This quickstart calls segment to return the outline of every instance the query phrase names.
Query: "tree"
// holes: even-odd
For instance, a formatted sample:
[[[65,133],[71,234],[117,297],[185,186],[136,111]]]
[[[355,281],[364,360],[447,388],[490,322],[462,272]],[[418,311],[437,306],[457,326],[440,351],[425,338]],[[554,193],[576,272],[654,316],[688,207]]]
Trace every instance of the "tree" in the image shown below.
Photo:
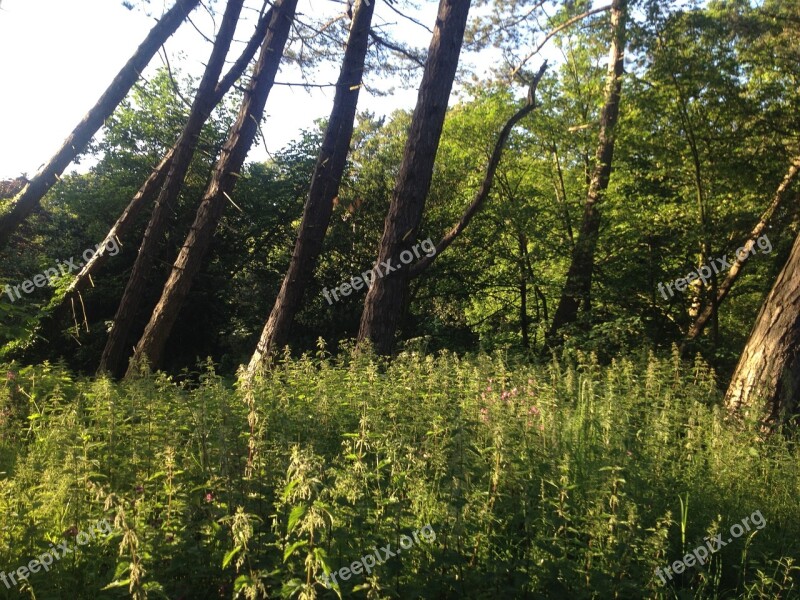
[[[312,276],[332,214],[334,199],[338,197],[339,189],[353,133],[353,127],[368,45],[370,28],[375,2],[368,0],[358,0],[354,8],[352,21],[332,108],[308,194],[291,261],[279,292],[247,369],[248,377],[252,377],[269,360],[272,353],[286,343],[290,326],[301,303],[307,283]]]
[[[769,221],[781,204],[786,192],[800,171],[800,157],[796,157],[790,166],[786,174],[777,189],[770,204],[748,236],[742,247],[741,255],[736,255],[732,265],[725,278],[717,287],[716,301],[708,304],[697,316],[686,336],[687,341],[691,341],[701,334],[713,313],[727,296],[742,271],[745,264],[756,241],[766,229]]]
[[[233,38],[242,8],[244,0],[229,0],[211,54],[194,99],[187,121],[177,142],[164,161],[169,160],[169,167],[141,243],[138,254],[115,316],[99,365],[99,371],[117,373],[121,370],[126,347],[137,309],[141,303],[146,281],[156,257],[158,246],[164,236],[175,201],[181,189],[192,159],[202,128],[216,105],[215,89]]]
[[[431,181],[435,159],[450,94],[456,71],[470,6],[470,0],[441,0],[436,23],[403,156],[403,160],[396,181],[378,253],[377,263],[391,269],[400,264],[399,255],[405,251],[410,251],[420,224]],[[398,318],[407,299],[409,275],[408,270],[400,269],[375,279],[366,297],[358,335],[359,344],[369,339],[379,353],[391,353]]]
[[[150,199],[161,189],[169,172],[180,138],[165,155],[137,191],[119,217],[109,230],[102,242],[98,251],[80,270],[68,287],[59,304],[64,304],[72,299],[90,284],[91,278],[105,262],[108,257],[106,249],[114,241],[126,236],[130,231],[137,217]],[[239,57],[217,84],[209,104],[213,107],[217,106],[235,83],[239,80],[254,57],[264,38],[271,14],[270,10],[260,17],[253,34]]]
[[[798,236],[787,261],[763,304],[747,343],[736,367],[725,397],[725,405],[731,410],[744,416],[757,415],[774,424],[785,419],[798,416],[800,392],[800,236]]]
[[[265,104],[273,85],[282,58],[297,4],[297,0],[283,0],[275,3],[267,34],[238,114],[219,157],[189,233],[174,264],[161,296],[134,351],[134,361],[138,362],[145,358],[155,366],[159,364],[168,337],[180,309],[200,268],[218,222],[234,188],[237,177],[255,137],[262,118]]]
[[[606,97],[600,123],[600,139],[596,154],[596,163],[590,182],[580,230],[572,255],[572,259],[559,303],[555,312],[552,326],[548,334],[548,344],[554,344],[560,328],[577,320],[579,307],[583,304],[584,310],[588,312],[594,266],[594,256],[598,240],[600,225],[599,205],[607,188],[610,179],[615,139],[615,129],[619,114],[626,34],[627,0],[613,0],[611,11],[611,23],[613,34],[609,58],[605,95]]]
[[[60,174],[85,147],[104,122],[113,112],[139,78],[141,73],[164,42],[174,33],[192,10],[199,4],[200,0],[177,0],[173,6],[151,30],[133,55],[120,71],[92,109],[88,112],[64,142],[62,146],[27,184],[15,198],[11,209],[0,216],[0,249],[5,247],[15,229],[38,205],[43,196],[58,180]]]

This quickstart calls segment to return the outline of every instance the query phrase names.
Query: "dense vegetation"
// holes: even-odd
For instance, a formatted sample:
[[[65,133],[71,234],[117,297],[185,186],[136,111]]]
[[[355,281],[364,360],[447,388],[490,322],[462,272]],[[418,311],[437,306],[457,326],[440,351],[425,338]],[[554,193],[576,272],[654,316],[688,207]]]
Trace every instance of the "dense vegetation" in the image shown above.
[[[441,0],[436,29],[428,54],[392,39],[389,24],[370,25],[374,10],[414,13],[406,3],[348,2],[341,15],[295,15],[296,0],[274,0],[250,41],[266,40],[249,78],[243,75],[259,44],[218,104],[207,100],[220,74],[199,79],[181,64],[150,71],[110,110],[99,135],[76,156],[90,166],[53,178],[35,201],[37,177],[0,181],[0,429],[0,599],[111,598],[371,598],[800,599],[800,319],[800,226],[797,197],[800,164],[800,9],[790,2],[618,0],[599,8],[590,2],[497,2],[473,7],[468,26],[466,0]],[[312,85],[342,62],[332,112],[264,162],[225,163],[271,135],[258,127],[257,82],[272,67]],[[421,256],[396,278],[326,301],[326,294],[387,257],[423,240],[437,242],[463,224],[423,270]],[[164,168],[105,260],[76,292],[77,266],[115,227],[179,143],[186,143],[182,168]],[[422,81],[418,108],[377,115],[356,90]],[[225,35],[251,2],[228,0],[214,5],[217,67],[226,56]],[[778,387],[739,405],[729,400],[733,383],[766,374]],[[258,353],[277,311],[285,319],[277,351]],[[162,353],[153,362],[141,348],[155,322],[161,329]],[[481,75],[466,60],[491,51],[503,61]],[[717,261],[728,266],[709,279],[677,282]],[[529,45],[543,38],[556,60],[541,66]],[[728,540],[699,564],[686,556],[716,539]],[[269,48],[278,25],[290,30],[286,47]],[[454,95],[442,86],[442,73],[456,68]],[[376,564],[370,557],[388,544],[398,553]],[[762,337],[753,336],[760,322],[780,323]],[[733,257],[747,242],[753,246],[745,264]],[[174,323],[155,316],[173,308]]]
[[[30,598],[134,597],[229,598],[233,590],[260,590],[271,597],[342,597],[687,598],[793,598],[798,590],[800,459],[796,446],[775,437],[764,440],[753,426],[735,427],[716,406],[716,385],[706,365],[639,355],[601,367],[593,356],[580,354],[535,367],[496,355],[461,358],[446,352],[435,357],[407,351],[390,363],[363,356],[333,359],[322,348],[315,357],[288,359],[251,390],[233,389],[210,368],[181,383],[151,374],[127,383],[73,378],[60,366],[27,367],[10,373],[3,389],[2,469],[13,473],[0,486],[0,565],[23,565],[63,537],[104,517],[114,524],[113,534],[86,545],[44,573],[30,576]],[[758,509],[767,525],[740,538],[663,587],[655,572]],[[435,543],[421,543],[332,591],[322,586],[323,575],[349,563],[428,524],[436,534]],[[1,586],[0,597],[17,597]]]

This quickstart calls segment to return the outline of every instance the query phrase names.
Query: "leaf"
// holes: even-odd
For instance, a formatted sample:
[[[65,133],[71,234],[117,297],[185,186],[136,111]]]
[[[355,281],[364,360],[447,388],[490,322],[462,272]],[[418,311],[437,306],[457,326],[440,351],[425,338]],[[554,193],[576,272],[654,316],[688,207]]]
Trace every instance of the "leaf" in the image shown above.
[[[294,529],[301,518],[305,515],[306,511],[306,505],[298,505],[293,507],[288,520],[287,533],[291,533]]]
[[[223,569],[227,567],[230,563],[233,558],[240,552],[241,548],[240,546],[236,546],[226,553],[223,559],[222,564]]]
[[[306,546],[309,542],[306,540],[300,540],[295,542],[287,547],[284,551],[284,556],[283,558],[284,564],[294,552],[298,548]]]

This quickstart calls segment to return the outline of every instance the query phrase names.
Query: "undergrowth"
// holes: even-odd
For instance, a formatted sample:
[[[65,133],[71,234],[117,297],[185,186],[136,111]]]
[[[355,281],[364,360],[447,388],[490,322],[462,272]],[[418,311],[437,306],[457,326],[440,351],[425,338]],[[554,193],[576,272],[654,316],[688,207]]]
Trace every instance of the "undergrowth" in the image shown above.
[[[670,598],[798,598],[800,454],[795,443],[780,436],[763,438],[755,425],[728,423],[711,373],[700,361],[689,366],[674,356],[619,359],[601,368],[593,357],[579,354],[537,366],[500,357],[404,354],[389,362],[362,355],[331,357],[322,348],[316,356],[284,361],[250,389],[220,379],[209,364],[200,375],[176,382],[163,375],[144,374],[127,382],[75,378],[59,366],[9,367],[0,402],[0,569],[10,574],[66,539],[74,547],[77,534],[105,518],[113,527],[11,588],[0,583],[0,598],[192,598]],[[767,522],[720,549],[704,566],[693,566],[663,585],[655,572],[758,510]],[[389,544],[397,550],[403,537],[428,525],[435,534],[369,570],[326,584],[330,575]]]

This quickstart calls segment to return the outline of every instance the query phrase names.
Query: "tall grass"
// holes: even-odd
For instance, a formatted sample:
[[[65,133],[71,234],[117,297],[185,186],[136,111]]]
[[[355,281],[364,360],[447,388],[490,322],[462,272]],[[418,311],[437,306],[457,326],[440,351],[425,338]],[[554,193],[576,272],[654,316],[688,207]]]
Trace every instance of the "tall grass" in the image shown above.
[[[129,382],[75,378],[57,366],[10,367],[0,402],[0,569],[9,573],[103,517],[114,524],[114,533],[86,544],[11,590],[0,582],[0,598],[350,598],[799,598],[796,559],[800,554],[800,454],[795,443],[781,437],[762,438],[755,425],[727,423],[712,374],[702,363],[683,365],[676,356],[625,358],[601,368],[591,356],[577,354],[542,365],[523,364],[502,357],[404,354],[390,363],[361,354],[332,358],[321,349],[316,357],[288,360],[252,387],[240,389],[216,375],[209,364],[199,376],[176,382],[164,376],[145,374]],[[654,570],[680,559],[711,534],[724,531],[758,509],[767,523],[725,546],[704,566],[693,566],[663,585]],[[400,537],[428,524],[436,532],[435,542],[418,544],[378,566],[326,589],[323,577],[388,544],[398,549]]]

